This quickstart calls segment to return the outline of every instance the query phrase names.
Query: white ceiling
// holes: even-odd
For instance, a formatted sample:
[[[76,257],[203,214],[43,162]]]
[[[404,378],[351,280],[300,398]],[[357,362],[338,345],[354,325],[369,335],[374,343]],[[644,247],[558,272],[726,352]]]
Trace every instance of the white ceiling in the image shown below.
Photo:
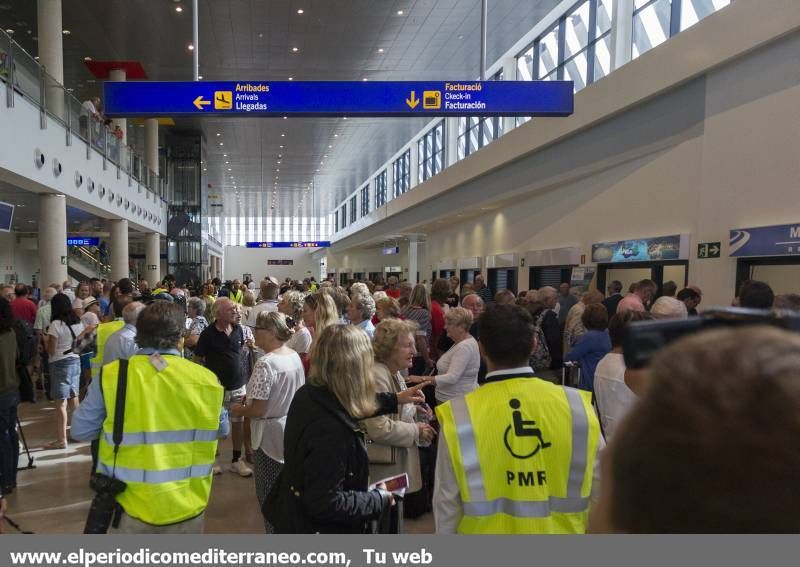
[[[480,0],[200,0],[200,72],[205,80],[396,80],[455,79],[475,78],[479,73]],[[201,129],[206,137],[208,182],[225,196],[225,214],[237,215],[238,201],[233,188],[234,179],[242,198],[242,209],[257,203],[268,208],[272,197],[265,194],[277,188],[277,210],[326,213],[384,163],[427,123],[426,119],[350,119],[298,118],[288,119],[211,118],[178,120],[178,128]],[[72,32],[64,38],[65,81],[82,98],[101,89],[85,69],[83,57],[90,56],[97,60],[139,60],[152,80],[192,80],[192,53],[185,48],[191,41],[191,1],[185,0],[72,0],[63,3],[63,26]],[[487,62],[494,62],[556,5],[559,0],[489,0]],[[35,2],[28,0],[0,0],[0,27],[15,28],[15,37],[29,52],[36,53]],[[304,189],[316,180],[314,192],[310,191],[299,208]]]

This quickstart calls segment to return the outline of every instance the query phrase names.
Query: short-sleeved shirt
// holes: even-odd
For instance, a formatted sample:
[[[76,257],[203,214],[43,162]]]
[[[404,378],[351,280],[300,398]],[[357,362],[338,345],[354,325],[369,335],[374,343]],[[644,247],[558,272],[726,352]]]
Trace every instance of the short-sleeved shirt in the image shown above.
[[[74,338],[78,336],[84,330],[84,326],[81,322],[71,325],[72,332],[67,324],[60,320],[56,320],[49,325],[47,334],[57,338],[55,353],[50,355],[48,359],[50,363],[58,361],[67,358],[78,358],[78,354],[72,352],[64,354],[73,348]]]
[[[24,297],[16,297],[11,303],[11,307],[14,318],[26,321],[33,326],[35,322],[37,311],[37,307],[35,303],[29,299]]]
[[[258,419],[252,419],[251,425],[256,441],[260,437],[260,448],[273,460],[284,462],[283,440],[286,418],[295,392],[305,384],[305,375],[301,359],[294,351],[289,354],[268,353],[257,361],[247,386],[248,398],[268,401],[266,413]]]
[[[195,350],[195,355],[205,358],[204,365],[215,374],[225,389],[230,391],[239,389],[246,384],[248,378],[243,371],[242,360],[242,346],[244,342],[242,327],[238,325],[233,325],[233,329],[230,335],[217,329],[216,325],[211,325],[201,332]]]

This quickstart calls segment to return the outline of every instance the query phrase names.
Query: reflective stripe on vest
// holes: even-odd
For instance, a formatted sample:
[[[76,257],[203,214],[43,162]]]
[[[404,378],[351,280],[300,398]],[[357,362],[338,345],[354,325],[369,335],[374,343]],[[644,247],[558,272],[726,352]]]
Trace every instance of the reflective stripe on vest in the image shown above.
[[[112,464],[112,466],[99,462],[98,471],[109,476],[114,476],[118,479],[128,483],[133,483],[160,484],[180,481],[190,478],[199,478],[209,476],[212,472],[212,465],[196,465],[189,467],[152,471],[154,470],[131,469],[117,466],[115,470]]]
[[[459,491],[463,514],[456,529],[461,533],[584,533],[588,519],[593,470],[600,438],[599,422],[591,407],[588,394],[571,388],[565,388],[534,378],[520,377],[489,383],[461,398],[453,399],[437,408],[441,436],[449,453]]]
[[[157,370],[146,355],[133,355],[129,362],[122,444],[115,456],[113,444],[113,423],[119,362],[115,361],[103,367],[101,386],[106,409],[99,449],[98,471],[126,482],[128,487],[115,498],[129,516],[152,525],[166,525],[188,520],[203,512],[207,506],[212,482],[212,467],[214,463],[224,392],[215,375],[205,368],[174,355],[162,355],[167,365],[163,370]]]
[[[183,443],[195,441],[216,441],[218,438],[218,429],[213,430],[188,430],[145,432],[134,433],[128,432],[123,433],[123,439],[120,446],[174,443]],[[103,437],[108,444],[113,445],[113,433],[104,432]]]

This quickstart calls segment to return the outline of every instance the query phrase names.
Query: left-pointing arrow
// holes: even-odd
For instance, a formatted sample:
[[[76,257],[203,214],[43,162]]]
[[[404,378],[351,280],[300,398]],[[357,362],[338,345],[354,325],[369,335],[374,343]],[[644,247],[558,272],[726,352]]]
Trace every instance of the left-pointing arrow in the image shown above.
[[[204,100],[202,95],[199,95],[193,102],[193,103],[198,110],[203,110],[203,107],[211,104],[211,101],[205,100]]]

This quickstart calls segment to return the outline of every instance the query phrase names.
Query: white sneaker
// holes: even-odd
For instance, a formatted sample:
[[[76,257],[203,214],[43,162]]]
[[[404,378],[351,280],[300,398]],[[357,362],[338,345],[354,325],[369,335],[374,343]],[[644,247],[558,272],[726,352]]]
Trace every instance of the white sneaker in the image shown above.
[[[241,459],[239,459],[231,464],[230,471],[236,473],[243,477],[250,477],[253,473],[252,469]]]
[[[216,464],[212,466],[212,472],[214,476],[221,475],[223,471],[221,466]]]

